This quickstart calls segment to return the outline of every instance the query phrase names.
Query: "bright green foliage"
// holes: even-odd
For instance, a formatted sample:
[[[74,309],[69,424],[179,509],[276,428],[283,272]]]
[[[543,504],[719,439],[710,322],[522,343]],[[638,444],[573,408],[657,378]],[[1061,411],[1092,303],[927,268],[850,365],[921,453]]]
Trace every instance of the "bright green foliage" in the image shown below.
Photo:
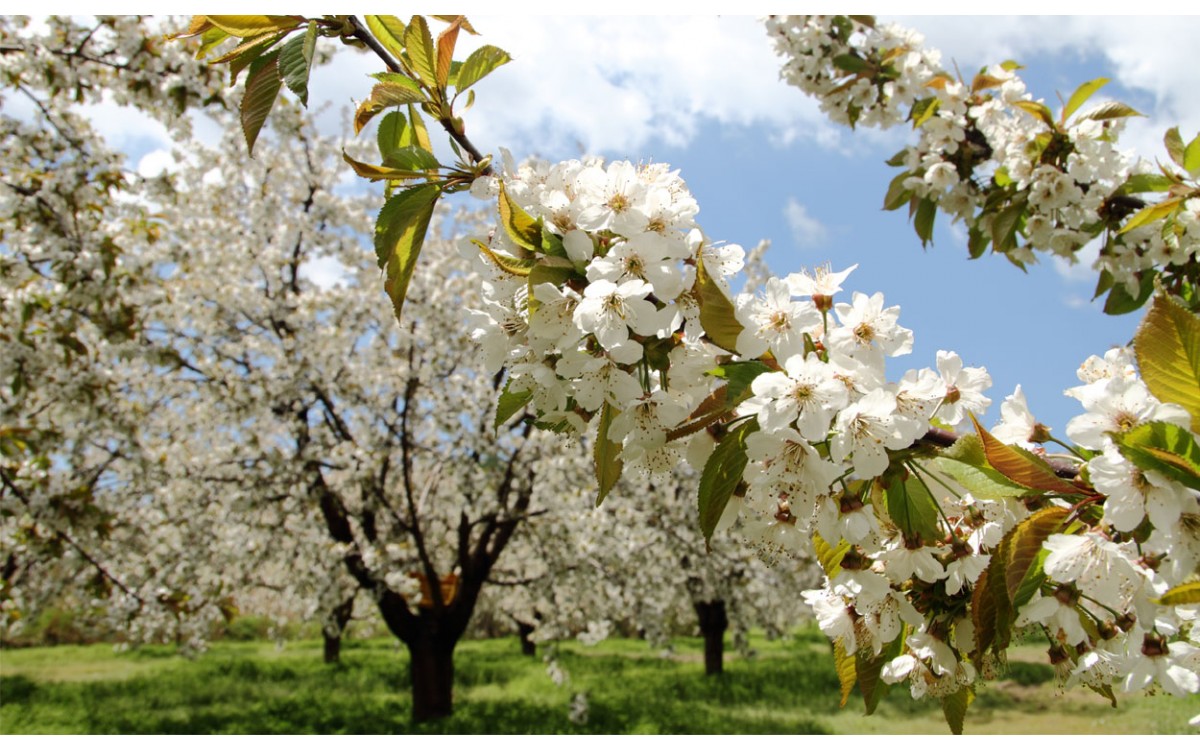
[[[727,504],[737,488],[748,461],[746,450],[746,438],[759,430],[758,419],[750,418],[737,423],[725,434],[711,454],[702,472],[698,494],[700,527],[706,541],[710,539]]]
[[[391,299],[396,317],[400,321],[404,301],[433,213],[434,205],[442,193],[438,185],[426,184],[410,188],[396,194],[386,202],[377,219],[375,235],[375,246],[378,263],[385,272],[385,290]]]
[[[1141,375],[1151,393],[1161,401],[1178,404],[1186,410],[1191,417],[1191,429],[1200,433],[1200,317],[1184,308],[1179,302],[1167,295],[1161,294],[1156,297],[1151,309],[1139,327],[1134,338],[1134,347]]]
[[[1193,489],[1200,490],[1200,447],[1190,432],[1176,425],[1162,422],[1153,422],[1140,425],[1129,431],[1114,437],[1122,454],[1143,470],[1152,470],[1161,473],[1170,479]]]
[[[532,392],[524,391],[513,393],[508,389],[510,384],[506,383],[498,399],[494,425],[497,430],[525,407],[532,398]]]
[[[601,410],[597,435],[593,453],[594,457],[595,473],[599,487],[596,504],[598,507],[617,483],[623,470],[622,447],[621,443],[609,439],[608,435],[613,419],[619,414],[606,400]]]

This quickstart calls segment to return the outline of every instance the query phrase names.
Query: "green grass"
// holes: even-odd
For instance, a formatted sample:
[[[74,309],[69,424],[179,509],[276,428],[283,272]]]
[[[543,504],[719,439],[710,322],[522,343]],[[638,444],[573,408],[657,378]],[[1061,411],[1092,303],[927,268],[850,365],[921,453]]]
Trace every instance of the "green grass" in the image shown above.
[[[558,662],[570,678],[560,687],[547,677],[544,661],[521,656],[516,639],[464,642],[456,654],[455,716],[447,720],[419,726],[410,724],[406,652],[388,640],[346,642],[341,666],[322,665],[319,641],[300,641],[277,650],[273,644],[221,642],[196,660],[179,657],[169,647],[145,647],[119,654],[103,644],[0,651],[0,733],[783,733],[946,733],[939,705],[933,701],[914,702],[905,690],[892,690],[872,717],[863,717],[856,695],[846,709],[838,710],[838,688],[826,641],[817,633],[806,632],[787,642],[754,641],[759,654],[750,660],[728,655],[725,676],[705,678],[699,639],[678,639],[669,657],[637,641],[610,640],[592,649],[573,643],[558,646]],[[983,689],[967,717],[967,732],[1038,733],[1187,732],[1187,718],[1200,712],[1200,697],[1182,701],[1163,696],[1125,698],[1118,709],[1094,710],[1103,700],[1083,690],[1058,694],[1050,668],[1015,660],[1007,681]],[[567,716],[573,695],[588,695],[588,723],[574,725]],[[1029,648],[1029,663],[1038,653]]]

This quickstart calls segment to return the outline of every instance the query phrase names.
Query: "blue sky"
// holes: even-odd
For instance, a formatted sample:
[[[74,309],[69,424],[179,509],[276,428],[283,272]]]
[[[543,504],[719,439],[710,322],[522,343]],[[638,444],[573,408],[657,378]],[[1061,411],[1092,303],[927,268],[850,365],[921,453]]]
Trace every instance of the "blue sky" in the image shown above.
[[[506,146],[519,158],[532,153],[555,160],[593,153],[616,159],[664,161],[679,169],[701,205],[700,221],[710,238],[752,246],[761,239],[771,239],[770,265],[778,275],[828,262],[837,270],[858,263],[846,289],[884,293],[888,303],[902,306],[901,323],[915,331],[916,347],[896,370],[933,365],[937,349],[955,349],[968,365],[986,365],[994,379],[988,424],[998,419],[998,404],[1020,382],[1036,416],[1060,434],[1078,407],[1060,393],[1076,383],[1074,371],[1086,356],[1129,341],[1139,316],[1108,317],[1090,299],[1096,276],[1084,265],[1072,269],[1048,260],[1025,274],[997,256],[968,261],[963,232],[940,216],[933,246],[923,251],[902,211],[888,214],[878,208],[894,171],[882,163],[908,140],[906,130],[853,132],[828,123],[805,95],[778,82],[778,65],[759,22],[747,17],[558,17],[494,18],[471,16],[483,39],[459,39],[463,54],[480,41],[506,48],[515,60],[478,85],[478,103],[465,116],[469,134],[484,152]],[[1055,17],[928,17],[891,19],[926,33],[927,43],[967,74],[986,64],[1012,58],[1028,66],[1021,73],[1033,93],[1055,107],[1081,82],[1103,75],[1114,80],[1099,96],[1125,101],[1149,116],[1133,125],[1125,140],[1139,154],[1160,158],[1162,132],[1176,124],[1188,139],[1200,129],[1200,68],[1193,59],[1200,19]],[[342,50],[333,63],[315,74],[311,89],[324,131],[343,133],[352,99],[366,96],[377,64],[369,57]],[[110,106],[97,111],[134,162],[151,169],[164,142],[153,126],[133,127]]]

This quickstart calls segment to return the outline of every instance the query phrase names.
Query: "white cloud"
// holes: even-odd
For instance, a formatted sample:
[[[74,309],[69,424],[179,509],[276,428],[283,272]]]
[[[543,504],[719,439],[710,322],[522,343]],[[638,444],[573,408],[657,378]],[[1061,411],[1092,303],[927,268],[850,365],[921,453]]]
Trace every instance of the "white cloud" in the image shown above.
[[[1073,263],[1066,259],[1055,256],[1052,260],[1054,269],[1063,280],[1069,283],[1094,285],[1098,274],[1092,267],[1098,258],[1102,243],[1098,240],[1094,240],[1086,245],[1076,254],[1077,262]]]
[[[164,149],[156,149],[145,154],[138,160],[136,170],[141,177],[150,178],[158,177],[164,173],[174,173],[180,166],[171,151]]]
[[[809,215],[807,208],[793,197],[789,197],[783,210],[784,216],[797,246],[801,248],[817,247],[825,243],[828,237],[828,229],[817,219]]]

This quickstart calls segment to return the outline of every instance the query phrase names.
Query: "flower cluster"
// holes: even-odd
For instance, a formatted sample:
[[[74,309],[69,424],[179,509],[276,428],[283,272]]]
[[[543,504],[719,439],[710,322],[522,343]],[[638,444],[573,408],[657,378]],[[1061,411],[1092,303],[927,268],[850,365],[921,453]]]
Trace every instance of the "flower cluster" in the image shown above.
[[[1035,261],[1034,251],[1049,252],[1073,261],[1084,244],[1103,235],[1104,245],[1095,266],[1103,275],[1101,292],[1116,284],[1133,297],[1145,300],[1146,278],[1155,269],[1192,278],[1188,267],[1200,256],[1200,193],[1181,173],[1167,179],[1153,163],[1134,160],[1116,144],[1124,119],[1138,113],[1123,104],[1109,103],[1084,108],[1087,98],[1104,83],[1102,78],[1080,87],[1057,120],[1043,102],[1033,100],[1012,63],[989,67],[969,81],[957,79],[940,68],[940,53],[922,47],[923,37],[910,30],[860,17],[823,16],[771,16],[765,23],[783,62],[781,78],[820,100],[821,109],[837,122],[887,127],[911,120],[919,139],[888,163],[905,170],[895,180],[886,200],[888,208],[929,206],[967,223],[971,231],[971,253],[978,256],[990,245],[1019,265]],[[1137,194],[1169,192],[1171,197],[1153,212]],[[924,240],[931,239],[927,229],[918,229]]]

